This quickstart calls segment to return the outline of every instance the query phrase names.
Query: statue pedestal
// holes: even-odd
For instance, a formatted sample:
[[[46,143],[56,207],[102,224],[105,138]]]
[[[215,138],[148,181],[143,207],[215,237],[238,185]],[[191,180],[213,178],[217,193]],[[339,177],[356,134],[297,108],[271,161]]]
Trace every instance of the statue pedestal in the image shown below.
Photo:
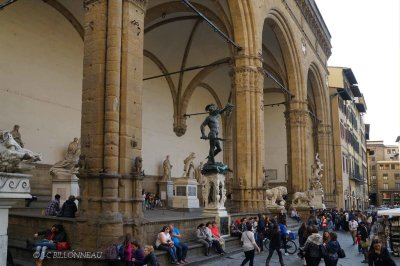
[[[174,194],[172,198],[172,207],[176,209],[186,210],[187,211],[193,209],[199,209],[199,200],[197,196],[197,188],[198,184],[196,179],[188,178],[179,178],[174,181]]]
[[[284,206],[276,205],[272,205],[268,204],[267,203],[266,208],[273,216],[282,214],[286,214],[286,210]]]
[[[322,190],[314,190],[314,195],[310,203],[310,207],[311,206],[316,209],[326,209],[324,202],[324,194]]]
[[[295,208],[298,214],[299,214],[302,221],[307,223],[308,220],[312,213],[313,208],[309,206],[296,206]]]
[[[52,176],[52,200],[56,194],[59,194],[61,198],[60,199],[60,207],[61,207],[63,203],[67,200],[70,195],[75,195],[73,196],[78,197],[80,193],[78,181],[79,181],[79,179],[75,174],[65,173],[60,172]],[[78,201],[76,201],[77,207],[78,205]]]
[[[160,181],[158,182],[160,199],[161,199],[163,206],[168,207],[172,207],[173,189],[173,181],[169,180],[165,181]]]
[[[205,206],[204,205],[203,214],[205,216],[214,216],[220,230],[220,235],[229,235],[230,217],[225,207],[226,196],[225,179],[225,175],[221,174],[212,174],[210,175],[204,175],[205,180],[205,184],[202,194]]]
[[[30,194],[30,180],[32,176],[26,174],[6,173],[0,172],[0,265],[6,265],[7,257],[8,237],[7,233],[8,225],[9,208],[14,205],[20,201],[24,201],[24,199],[33,197]]]

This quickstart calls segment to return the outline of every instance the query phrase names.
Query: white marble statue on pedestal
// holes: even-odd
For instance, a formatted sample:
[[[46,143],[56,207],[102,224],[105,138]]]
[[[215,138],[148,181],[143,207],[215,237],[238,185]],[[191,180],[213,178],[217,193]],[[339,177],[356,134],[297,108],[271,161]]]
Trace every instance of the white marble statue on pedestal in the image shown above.
[[[323,187],[321,181],[323,174],[322,175],[323,169],[323,165],[319,157],[318,152],[315,157],[315,162],[311,167],[312,171],[312,175],[310,179],[310,189],[304,192],[297,192],[293,194],[292,199],[292,207],[312,207],[318,209],[325,209],[324,200],[324,194]]]
[[[173,166],[171,164],[169,159],[170,157],[171,156],[167,155],[165,160],[163,162],[163,176],[162,181],[167,181],[171,180],[171,171]]]
[[[51,167],[49,171],[52,177],[52,194],[53,198],[58,193],[61,197],[61,204],[71,195],[78,197],[80,193],[77,174],[79,169],[78,164],[80,156],[80,143],[79,139],[75,137],[73,141],[69,144],[67,150],[64,160],[58,162]]]

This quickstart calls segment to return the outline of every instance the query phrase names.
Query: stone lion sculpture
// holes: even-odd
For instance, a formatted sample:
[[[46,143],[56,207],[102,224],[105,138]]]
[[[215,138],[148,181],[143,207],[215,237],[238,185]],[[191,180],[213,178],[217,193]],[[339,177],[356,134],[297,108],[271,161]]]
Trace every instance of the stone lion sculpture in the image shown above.
[[[288,194],[287,192],[287,188],[283,186],[279,186],[277,187],[266,190],[266,201],[268,205],[278,205],[277,202],[278,201],[281,206],[281,204],[282,200],[284,205],[285,202],[283,196]]]
[[[297,206],[310,206],[310,201],[311,203],[312,199],[314,196],[312,191],[309,190],[305,192],[296,192],[293,194],[292,205]]]
[[[32,167],[22,163],[30,163],[42,160],[40,154],[35,153],[27,149],[21,147],[14,139],[11,133],[7,131],[0,131],[0,171],[5,172],[19,172],[32,169]]]

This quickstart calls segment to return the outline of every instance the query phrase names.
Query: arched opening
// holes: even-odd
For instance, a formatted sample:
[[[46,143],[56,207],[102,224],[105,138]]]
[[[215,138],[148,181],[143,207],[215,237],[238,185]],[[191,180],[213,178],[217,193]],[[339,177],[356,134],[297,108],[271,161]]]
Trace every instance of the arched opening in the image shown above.
[[[288,127],[288,117],[287,113],[290,100],[296,98],[301,99],[302,95],[301,88],[297,85],[301,80],[301,73],[291,31],[284,17],[279,11],[272,9],[268,13],[264,23],[262,39],[262,46],[264,63],[263,68],[274,78],[266,77],[264,81],[264,119],[265,163],[264,167],[266,172],[268,182],[270,186],[276,186],[281,185],[290,186],[292,175],[291,170],[292,166],[291,145],[292,138],[291,133]]]
[[[196,155],[194,161],[195,167],[202,162],[206,162],[209,146],[208,142],[200,139],[200,126],[207,114],[185,116],[185,114],[202,113],[207,104],[214,103],[222,107],[227,103],[231,90],[231,78],[229,74],[230,68],[228,61],[232,55],[232,48],[222,39],[204,22],[179,1],[164,1],[160,3],[150,1],[146,11],[144,45],[145,53],[144,68],[142,138],[142,150],[143,160],[148,162],[144,165],[147,178],[143,187],[149,191],[157,191],[157,180],[162,174],[162,163],[166,155],[170,155],[172,167],[171,177],[181,177],[183,173],[183,160],[193,151]],[[215,2],[191,2],[228,35],[231,35],[231,26],[228,20],[228,11],[227,7]],[[229,139],[230,134],[225,131],[226,121],[220,120],[220,137]],[[217,161],[224,161],[226,150],[232,151],[226,146],[231,144],[222,143],[224,150],[216,157]],[[171,75],[164,75],[178,70],[182,72]],[[161,74],[166,76],[155,78],[151,78]],[[189,71],[185,69],[193,67],[197,67]]]

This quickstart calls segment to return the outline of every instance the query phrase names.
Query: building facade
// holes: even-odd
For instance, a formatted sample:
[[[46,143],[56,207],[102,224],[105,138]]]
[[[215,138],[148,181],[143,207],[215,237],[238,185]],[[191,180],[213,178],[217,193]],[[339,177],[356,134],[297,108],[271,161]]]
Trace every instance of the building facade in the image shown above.
[[[335,208],[344,194],[336,191],[347,189],[356,198],[363,176],[362,145],[356,143],[362,136],[362,123],[357,110],[361,96],[354,95],[356,103],[347,104],[346,124],[351,130],[346,135],[346,172],[350,181],[343,187],[334,172],[335,168],[330,91],[327,86],[328,74],[327,61],[331,53],[330,34],[314,1],[236,0],[190,0],[196,12],[181,1],[109,0],[54,0],[50,1],[18,1],[6,7],[0,17],[3,32],[0,37],[0,76],[2,80],[0,103],[7,115],[0,117],[1,129],[7,129],[18,123],[27,148],[43,153],[42,172],[32,178],[32,190],[44,190],[48,168],[61,159],[67,142],[79,135],[85,167],[79,176],[81,193],[80,214],[85,222],[79,223],[77,242],[83,247],[101,245],[124,233],[132,233],[138,239],[148,239],[143,229],[142,190],[157,193],[157,183],[162,175],[162,162],[169,154],[172,166],[171,177],[182,177],[184,158],[193,151],[196,155],[195,166],[205,160],[209,146],[200,137],[199,127],[205,117],[190,114],[203,112],[207,104],[214,103],[221,108],[229,101],[235,106],[232,114],[221,118],[221,136],[224,140],[223,151],[216,159],[231,165],[233,172],[227,179],[227,189],[231,211],[261,211],[265,209],[263,193],[268,182],[270,186],[285,185],[290,194],[310,189],[311,167],[317,152],[324,165],[323,184],[326,206]],[[134,159],[142,157],[145,177],[132,174]],[[221,38],[201,16],[206,16],[225,37]],[[354,199],[347,203],[350,208],[361,204]]]
[[[366,104],[364,98],[359,89],[354,74],[350,68],[338,67],[329,67],[329,82],[333,129],[333,138],[335,157],[335,173],[336,200],[339,208],[349,209],[358,209],[362,210],[368,203],[367,168],[366,137],[366,131],[362,115],[366,112]]]
[[[400,205],[400,162],[398,158],[399,148],[397,145],[384,145],[384,141],[367,141],[367,145],[369,152],[369,163],[370,167],[369,169],[370,197],[371,205],[378,206],[384,205],[389,206]]]

